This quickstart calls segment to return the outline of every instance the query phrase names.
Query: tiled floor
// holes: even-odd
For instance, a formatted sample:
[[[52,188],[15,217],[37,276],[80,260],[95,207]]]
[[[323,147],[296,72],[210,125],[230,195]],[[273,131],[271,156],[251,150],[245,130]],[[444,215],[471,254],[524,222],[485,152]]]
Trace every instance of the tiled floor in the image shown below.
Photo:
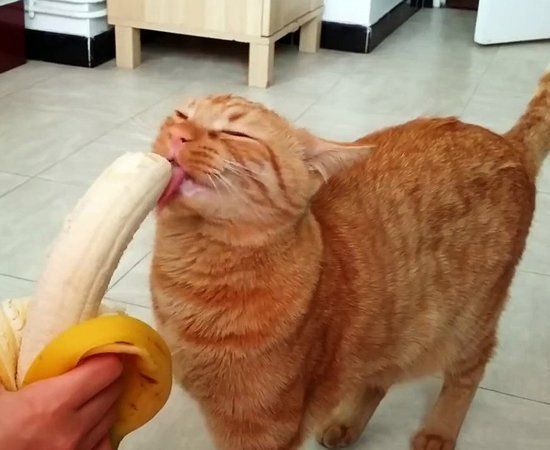
[[[232,91],[265,103],[300,124],[328,138],[355,138],[369,131],[423,114],[456,115],[502,132],[512,125],[530,98],[538,78],[550,60],[550,42],[482,48],[472,43],[475,16],[468,11],[426,10],[416,15],[370,55],[323,51],[316,55],[299,55],[294,47],[282,46],[277,51],[277,84],[268,91],[246,88],[246,47],[191,40],[175,45],[165,42],[146,45],[143,65],[134,71],[117,70],[112,62],[91,70],[34,62],[0,76],[0,298],[29,294],[40,272],[49,244],[56,234],[64,216],[94,177],[114,158],[125,151],[148,150],[161,118],[183,97],[201,93]],[[490,366],[465,425],[459,450],[546,450],[550,448],[550,228],[550,164],[548,160],[539,181],[538,208],[527,251],[512,291],[511,302],[502,321],[499,353]],[[356,450],[407,450],[409,438],[436,393],[438,382],[431,380],[397,388],[383,404]],[[124,441],[123,450],[206,450],[212,447],[196,406],[177,389],[167,407],[153,422]],[[114,278],[108,297],[113,301],[126,303],[131,314],[151,320],[147,280],[154,223],[148,221],[130,246]],[[317,448],[311,442],[305,448]]]

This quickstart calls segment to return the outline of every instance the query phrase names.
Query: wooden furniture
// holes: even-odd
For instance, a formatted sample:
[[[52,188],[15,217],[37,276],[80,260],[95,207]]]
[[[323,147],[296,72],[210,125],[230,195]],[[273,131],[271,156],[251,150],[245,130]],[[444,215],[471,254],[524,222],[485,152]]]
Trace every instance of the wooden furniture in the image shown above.
[[[26,63],[25,47],[24,0],[0,0],[0,73]]]
[[[273,75],[275,42],[287,34],[300,29],[300,51],[314,53],[319,49],[323,4],[323,0],[108,0],[108,23],[115,25],[116,53],[117,66],[127,68],[133,68],[140,64],[140,29],[147,29],[250,43],[249,64],[249,86],[266,87],[272,83]]]

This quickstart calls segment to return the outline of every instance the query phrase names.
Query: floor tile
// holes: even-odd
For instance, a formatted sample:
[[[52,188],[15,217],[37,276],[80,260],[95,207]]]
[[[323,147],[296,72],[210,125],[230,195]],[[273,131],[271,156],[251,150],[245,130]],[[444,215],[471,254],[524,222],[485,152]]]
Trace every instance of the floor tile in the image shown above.
[[[71,186],[33,179],[0,199],[0,255],[0,273],[6,274],[33,280],[37,280],[44,264],[47,252],[54,239],[61,228],[62,220],[82,194],[83,190]]]
[[[312,105],[317,101],[318,96],[310,94],[297,94],[282,96],[276,93],[255,88],[245,88],[234,93],[252,101],[261,103],[267,107],[274,110],[279,114],[288,120],[293,121],[297,119]]]
[[[24,95],[32,100],[32,104],[45,104],[56,105],[64,110],[70,110],[74,115],[87,114],[109,121],[113,124],[121,123],[132,116],[157,103],[171,93],[177,90],[183,84],[183,80],[156,79],[142,74],[138,71],[116,69],[109,71],[99,71],[77,68],[72,68],[60,75],[35,85],[25,91]]]
[[[550,425],[550,408],[546,405],[514,398],[491,392],[480,390],[477,394],[463,429],[457,450],[517,450],[521,449],[538,450],[547,450],[548,429]],[[353,448],[357,450],[409,450],[409,439],[419,425],[422,417],[436,398],[439,388],[438,381],[425,381],[420,383],[396,387],[382,403],[361,439]],[[196,404],[176,386],[165,409],[150,423],[127,438],[121,446],[121,450],[148,450],[157,446],[159,441],[163,443],[163,450],[210,450],[214,448]],[[318,450],[322,448],[311,441],[304,445],[304,450]]]
[[[521,268],[527,271],[550,275],[550,194],[539,192],[537,196],[535,213],[527,243],[526,250],[521,264]],[[547,284],[547,290],[550,291],[550,284]]]
[[[343,79],[316,103],[320,106],[333,107],[350,110],[357,113],[398,114],[406,115],[412,118],[422,115],[457,115],[461,114],[476,88],[476,81],[470,81],[466,79],[438,78],[437,74],[411,74],[404,80],[397,72],[391,75],[379,74],[349,76]]]
[[[356,113],[343,108],[338,108],[321,105],[314,105],[303,114],[296,123],[297,126],[306,128],[315,134],[322,138],[346,141],[352,141],[364,136],[369,133],[378,129],[399,124],[409,119],[409,117],[402,115],[358,113]]]
[[[8,276],[4,275],[0,275],[0,302],[5,299],[12,298],[20,298],[27,297],[31,295],[33,291],[35,283],[31,281],[15,278]]]
[[[537,187],[540,192],[544,192],[550,194],[550,158],[546,158],[541,168],[538,178],[537,183]]]
[[[547,56],[539,59],[530,59],[512,58],[505,56],[499,52],[493,60],[483,76],[477,91],[478,95],[491,94],[499,95],[502,97],[513,97],[521,94],[525,94],[530,97],[534,94],[539,80],[543,74],[550,58],[550,43],[548,43],[546,51]]]
[[[33,179],[0,199],[0,209],[3,213],[0,217],[0,273],[37,281],[43,269],[48,251],[60,231],[64,219],[85,191],[83,188],[39,179]],[[151,251],[154,231],[153,221],[149,219],[145,221],[126,251],[113,277],[113,282],[129,271],[132,267]]]
[[[13,94],[0,98],[0,171],[4,171],[24,175],[35,175],[67,156],[101,135],[114,126],[112,121],[106,118],[102,118],[85,111],[76,111],[57,105],[55,97],[46,103],[36,98],[30,100],[26,92]]]
[[[460,116],[463,121],[474,124],[484,126],[498,133],[503,133],[509,130],[518,120],[525,110],[531,98],[531,94],[527,93],[507,95],[504,93],[486,93],[482,94],[477,91]]]
[[[188,84],[149,108],[114,128],[105,134],[59,162],[40,174],[41,178],[67,183],[86,186],[90,185],[105,168],[117,157],[127,152],[149,152],[160,128],[161,123],[167,116],[171,115],[176,107],[197,96],[213,93],[224,93],[236,91],[235,85],[218,82],[194,82]]]
[[[106,168],[118,157],[128,152],[147,152],[151,150],[152,143],[160,123],[153,125],[144,126],[137,120],[131,120],[110,131],[59,162],[40,174],[40,178],[66,183],[85,186],[89,186],[101,173]]]
[[[512,286],[509,301],[500,323],[499,332],[499,343],[496,355],[490,363],[481,386],[520,396],[546,402],[550,405],[550,387],[548,383],[548,376],[550,372],[550,352],[548,352],[548,342],[550,342],[550,330],[548,326],[548,317],[550,317],[550,276],[518,272]],[[528,371],[529,377],[524,376]]]
[[[149,275],[153,256],[149,255],[143,259],[123,277],[114,284],[110,289],[107,294],[109,298],[145,307],[151,307],[151,297],[149,281]]]
[[[4,195],[29,179],[28,177],[1,172],[0,173],[0,196]]]
[[[24,65],[0,74],[0,97],[29,87],[38,82],[45,80],[63,72],[65,66],[35,61],[28,61]]]
[[[154,327],[154,321],[152,312],[150,308],[147,308],[129,304],[111,299],[107,297],[101,303],[106,306],[106,307],[121,311],[130,316],[140,320]]]

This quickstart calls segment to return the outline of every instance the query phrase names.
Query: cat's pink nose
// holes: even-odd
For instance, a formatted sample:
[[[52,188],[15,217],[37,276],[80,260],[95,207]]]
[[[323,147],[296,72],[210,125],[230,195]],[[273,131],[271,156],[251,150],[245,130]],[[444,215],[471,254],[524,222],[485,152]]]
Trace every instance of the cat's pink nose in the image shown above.
[[[176,155],[182,150],[186,141],[180,137],[172,136],[170,140],[170,148],[169,159],[175,159]]]
[[[169,132],[170,141],[169,148],[169,159],[176,159],[176,155],[183,150],[186,143],[194,139],[192,130],[185,127],[173,127]]]

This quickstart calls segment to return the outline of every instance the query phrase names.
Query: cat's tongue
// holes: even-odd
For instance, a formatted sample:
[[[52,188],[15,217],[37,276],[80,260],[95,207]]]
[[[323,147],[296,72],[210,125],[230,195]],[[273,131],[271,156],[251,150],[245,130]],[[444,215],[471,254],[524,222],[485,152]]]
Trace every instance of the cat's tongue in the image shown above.
[[[179,191],[181,185],[186,177],[185,171],[179,166],[172,166],[172,175],[169,183],[162,194],[158,201],[158,207],[162,208],[168,204],[172,199]]]

